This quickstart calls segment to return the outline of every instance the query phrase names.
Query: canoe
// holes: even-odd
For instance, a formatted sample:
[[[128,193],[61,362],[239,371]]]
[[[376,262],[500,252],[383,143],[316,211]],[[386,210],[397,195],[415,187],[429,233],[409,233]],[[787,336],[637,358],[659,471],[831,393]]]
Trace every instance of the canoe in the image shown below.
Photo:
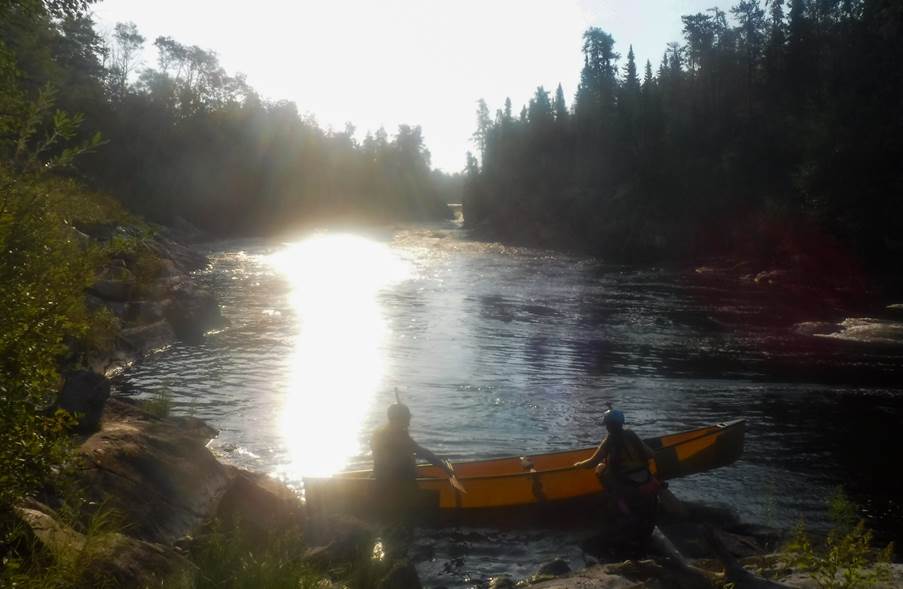
[[[605,490],[591,469],[573,467],[575,462],[588,458],[594,452],[595,447],[520,457],[509,457],[456,463],[453,468],[468,493],[461,493],[454,489],[439,469],[431,465],[419,465],[417,484],[423,495],[425,504],[444,515],[473,513],[478,511],[516,509],[556,505],[598,497]],[[643,440],[655,453],[653,472],[659,480],[667,480],[703,472],[734,463],[742,453],[745,434],[745,420],[734,420],[684,432]],[[371,512],[380,499],[374,489],[374,481],[369,470],[341,472],[331,477],[304,477],[304,491],[308,511],[313,516],[331,513],[350,513],[361,516]]]

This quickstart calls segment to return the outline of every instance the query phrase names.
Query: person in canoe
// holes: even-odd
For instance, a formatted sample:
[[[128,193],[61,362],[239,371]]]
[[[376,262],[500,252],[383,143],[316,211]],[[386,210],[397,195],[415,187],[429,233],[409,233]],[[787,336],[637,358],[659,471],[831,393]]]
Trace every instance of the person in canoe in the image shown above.
[[[417,505],[416,466],[416,458],[422,458],[439,468],[447,475],[451,484],[461,492],[466,492],[458,480],[450,463],[419,444],[412,439],[409,432],[411,417],[410,409],[401,402],[396,391],[396,402],[389,406],[387,412],[388,422],[374,432],[371,441],[373,461],[373,476],[377,483],[376,487],[387,510],[386,514],[391,519],[403,518],[406,512]]]
[[[635,432],[624,427],[625,417],[623,411],[611,408],[611,404],[602,419],[608,433],[593,454],[588,459],[575,463],[575,467],[593,468],[605,488],[611,493],[614,505],[624,515],[631,515],[631,505],[638,504],[635,500],[639,494],[655,497],[659,485],[652,475],[650,469],[650,461],[654,459],[654,453]]]

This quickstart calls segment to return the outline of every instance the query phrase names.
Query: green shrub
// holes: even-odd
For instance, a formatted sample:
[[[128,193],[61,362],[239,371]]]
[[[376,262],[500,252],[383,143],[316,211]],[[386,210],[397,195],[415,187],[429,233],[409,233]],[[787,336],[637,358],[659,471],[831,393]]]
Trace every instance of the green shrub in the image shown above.
[[[254,589],[260,587],[294,589],[314,588],[322,578],[303,561],[304,545],[301,530],[291,530],[279,533],[270,533],[261,538],[259,533],[252,533],[240,523],[226,528],[221,522],[214,522],[202,536],[196,540],[191,550],[191,559],[199,568],[196,589],[209,589],[227,587],[234,589]]]
[[[893,552],[893,545],[889,544],[880,552],[873,548],[873,534],[857,516],[856,506],[848,498],[841,488],[829,501],[829,510],[834,526],[827,536],[824,547],[814,546],[802,523],[798,525],[786,550],[791,559],[791,564],[811,574],[816,583],[823,589],[848,589],[867,588],[892,579],[892,572],[889,565]]]
[[[141,408],[148,413],[161,418],[169,416],[172,406],[172,401],[171,394],[168,389],[159,389],[154,392],[151,397],[140,401]]]
[[[5,543],[18,547],[3,558],[3,567],[0,573],[0,586],[27,589],[110,588],[116,587],[110,575],[97,565],[121,537],[122,523],[120,514],[106,505],[97,506],[85,522],[80,516],[72,517],[81,500],[76,500],[76,504],[65,504],[57,514],[57,522],[75,532],[71,537],[65,536],[50,548],[41,543],[22,522],[7,528]]]

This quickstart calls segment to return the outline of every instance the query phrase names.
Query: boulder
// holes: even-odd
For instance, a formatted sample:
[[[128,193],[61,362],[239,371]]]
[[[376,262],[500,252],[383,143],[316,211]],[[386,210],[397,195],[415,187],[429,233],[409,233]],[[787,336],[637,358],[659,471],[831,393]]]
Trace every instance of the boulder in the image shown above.
[[[571,569],[568,563],[564,560],[560,558],[555,558],[557,559],[542,564],[535,575],[536,577],[551,576],[559,576],[567,574],[571,572]]]
[[[326,567],[335,563],[350,562],[355,561],[363,557],[369,558],[372,553],[376,530],[368,524],[355,518],[347,516],[328,516],[307,521],[308,526],[305,532],[305,538],[310,548],[305,552],[304,559],[315,566]]]
[[[304,517],[302,504],[297,496],[285,485],[264,475],[234,469],[232,480],[220,499],[214,518],[227,527],[238,527],[253,540],[263,542],[274,533],[284,530],[300,528]]]
[[[224,322],[219,306],[214,296],[208,291],[192,285],[186,284],[172,292],[172,303],[166,307],[166,317],[175,334],[179,339],[188,343],[200,343],[207,331],[222,326]]]
[[[129,300],[132,296],[134,289],[134,283],[130,281],[111,279],[99,279],[88,288],[88,292],[103,300],[110,301],[124,302]]]
[[[76,416],[78,420],[77,431],[85,434],[99,430],[101,418],[105,404],[110,395],[110,381],[102,375],[90,371],[80,370],[67,375],[56,406]]]
[[[84,486],[97,501],[106,500],[108,506],[120,513],[131,535],[151,542],[168,544],[197,530],[215,512],[220,499],[227,490],[235,475],[235,470],[218,462],[205,445],[217,432],[198,419],[186,417],[156,418],[134,405],[114,398],[107,402],[99,430],[78,447],[85,464],[79,474]]]
[[[55,512],[37,502],[32,501],[15,509],[17,517],[38,544],[48,551],[57,562],[72,564],[68,568],[73,586],[105,586],[109,585],[125,587],[179,586],[191,586],[197,571],[195,566],[171,548],[137,539],[115,531],[95,531],[88,537],[62,522]]]
[[[422,585],[414,565],[410,561],[404,560],[400,560],[394,562],[389,570],[376,584],[376,589],[421,589]]]
[[[511,577],[507,576],[498,576],[490,579],[489,584],[489,589],[514,589],[516,585],[515,581]]]
[[[153,238],[144,242],[145,246],[156,254],[161,258],[165,259],[172,260],[178,269],[186,273],[205,267],[208,263],[207,256],[194,249],[167,238],[159,233],[156,233]]]
[[[155,323],[165,319],[165,309],[171,301],[165,300],[139,300],[127,303],[125,320],[139,324],[144,324]]]
[[[134,354],[136,358],[161,349],[172,344],[177,337],[168,321],[162,320],[150,324],[127,328],[120,331],[118,338],[128,351]]]

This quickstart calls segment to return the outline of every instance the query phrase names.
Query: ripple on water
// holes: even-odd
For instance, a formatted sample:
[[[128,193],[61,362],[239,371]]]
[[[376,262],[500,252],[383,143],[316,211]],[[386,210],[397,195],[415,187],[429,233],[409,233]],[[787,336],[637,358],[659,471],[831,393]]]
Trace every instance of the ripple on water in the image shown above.
[[[348,467],[369,466],[369,434],[381,421],[396,385],[414,413],[412,432],[420,442],[456,460],[550,451],[596,444],[603,431],[599,422],[605,401],[614,400],[628,415],[629,425],[644,435],[658,435],[734,418],[748,419],[746,451],[737,465],[672,483],[679,496],[731,504],[745,519],[788,526],[803,517],[813,525],[824,525],[825,501],[837,485],[844,485],[884,535],[898,535],[903,528],[896,460],[903,449],[894,433],[902,418],[903,351],[878,339],[900,342],[900,322],[799,315],[799,306],[746,286],[720,287],[699,283],[671,271],[607,266],[597,260],[468,240],[457,229],[399,230],[387,248],[412,269],[409,277],[384,287],[372,296],[387,329],[378,347],[383,374],[373,396],[362,402],[362,416],[352,437]],[[199,346],[176,345],[127,371],[116,385],[120,394],[149,395],[162,388],[171,391],[176,411],[200,416],[222,431],[213,448],[240,466],[271,472],[297,486],[303,473],[293,469],[299,449],[289,447],[280,420],[305,323],[291,302],[292,285],[265,260],[282,246],[262,242],[222,243],[200,278],[218,294],[231,325]],[[418,565],[427,584],[457,586],[503,573],[525,578],[539,562],[563,555],[579,566],[579,532],[460,530],[421,538],[435,545],[434,556]],[[843,337],[811,337],[793,329],[804,321],[830,322]],[[344,372],[358,369],[357,347],[332,345]],[[312,393],[309,412],[317,412],[318,396]]]

